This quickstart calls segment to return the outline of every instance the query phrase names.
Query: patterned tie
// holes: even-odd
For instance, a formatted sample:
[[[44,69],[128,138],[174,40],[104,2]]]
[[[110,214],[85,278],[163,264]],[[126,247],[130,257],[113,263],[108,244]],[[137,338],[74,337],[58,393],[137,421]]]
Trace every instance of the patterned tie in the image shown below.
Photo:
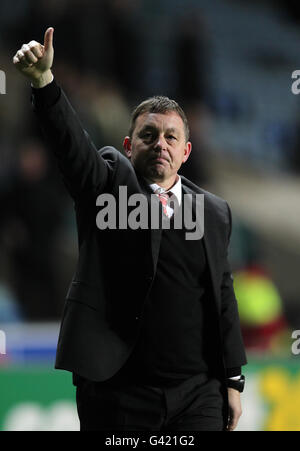
[[[172,210],[170,212],[170,207],[168,210],[167,208],[169,201],[169,199],[172,194],[169,190],[169,192],[161,192],[161,189],[158,188],[155,192],[159,199],[162,204],[163,211],[165,215],[169,218],[171,217],[173,213]]]

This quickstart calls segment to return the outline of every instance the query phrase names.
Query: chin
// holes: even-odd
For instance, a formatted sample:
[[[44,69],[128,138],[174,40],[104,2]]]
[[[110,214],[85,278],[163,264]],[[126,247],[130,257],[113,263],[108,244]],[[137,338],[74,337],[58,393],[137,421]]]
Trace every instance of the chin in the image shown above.
[[[149,177],[150,175],[152,179],[155,178],[155,180],[160,181],[164,180],[165,178],[165,173],[164,171],[160,171],[155,169],[153,169],[149,171]]]

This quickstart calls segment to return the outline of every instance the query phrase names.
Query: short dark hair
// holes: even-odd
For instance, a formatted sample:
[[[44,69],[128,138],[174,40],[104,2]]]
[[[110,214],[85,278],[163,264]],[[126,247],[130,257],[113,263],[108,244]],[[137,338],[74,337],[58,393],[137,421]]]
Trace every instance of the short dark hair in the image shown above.
[[[132,138],[138,116],[139,116],[145,113],[156,113],[165,114],[169,112],[176,112],[181,118],[183,120],[185,135],[186,143],[189,139],[189,128],[187,118],[184,112],[177,102],[165,96],[154,96],[145,100],[136,107],[132,112],[129,133],[130,138]]]

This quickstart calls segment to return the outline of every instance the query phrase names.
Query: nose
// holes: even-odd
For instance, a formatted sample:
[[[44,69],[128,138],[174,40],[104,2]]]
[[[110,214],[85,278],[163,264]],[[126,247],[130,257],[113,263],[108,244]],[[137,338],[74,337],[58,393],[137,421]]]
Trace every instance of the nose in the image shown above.
[[[157,151],[166,150],[167,146],[166,140],[165,139],[163,135],[160,135],[157,140],[155,144],[154,149]]]

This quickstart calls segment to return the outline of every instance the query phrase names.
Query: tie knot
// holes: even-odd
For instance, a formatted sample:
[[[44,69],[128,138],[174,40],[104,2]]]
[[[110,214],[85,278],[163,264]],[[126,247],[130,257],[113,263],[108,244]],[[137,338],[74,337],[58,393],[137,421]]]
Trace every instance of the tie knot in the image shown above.
[[[169,191],[170,192],[165,192],[162,188],[158,188],[155,192],[155,193],[158,197],[163,207],[163,211],[165,214],[165,215],[169,217],[172,216],[172,213],[169,208],[169,205],[168,205],[170,197],[173,194]]]
[[[163,191],[163,189],[162,188],[158,188],[155,192],[155,193],[159,198],[159,200],[164,204],[162,205],[166,205],[169,199],[171,193],[169,192]]]
[[[165,191],[164,188],[158,187],[154,192],[155,194],[160,195],[166,195],[170,197],[172,194],[172,192],[170,191]]]
[[[169,193],[165,192],[161,193],[158,194],[158,195],[160,199],[164,199],[168,201],[169,197]]]

